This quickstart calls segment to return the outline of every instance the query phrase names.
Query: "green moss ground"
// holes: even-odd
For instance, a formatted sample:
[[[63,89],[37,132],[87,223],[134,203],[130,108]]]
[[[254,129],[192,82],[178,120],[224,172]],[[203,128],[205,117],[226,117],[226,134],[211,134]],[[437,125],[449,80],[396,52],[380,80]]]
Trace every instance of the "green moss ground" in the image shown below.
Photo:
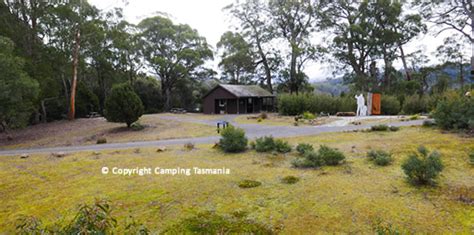
[[[250,218],[282,230],[281,234],[309,234],[317,231],[325,233],[370,233],[378,220],[402,231],[420,233],[461,233],[468,234],[474,231],[474,207],[459,200],[460,194],[474,199],[474,168],[469,163],[468,153],[474,148],[474,139],[460,137],[454,134],[443,134],[438,130],[422,128],[402,128],[399,132],[375,133],[331,133],[310,137],[288,138],[289,142],[295,145],[301,142],[311,143],[317,148],[320,143],[339,148],[348,156],[344,165],[314,170],[302,170],[291,168],[290,161],[295,157],[295,153],[283,155],[261,154],[249,151],[239,154],[224,154],[208,145],[198,145],[196,150],[185,151],[182,146],[169,146],[167,151],[158,153],[155,148],[145,148],[138,150],[104,151],[98,156],[88,152],[71,154],[63,158],[57,158],[46,155],[33,155],[26,159],[15,157],[2,157],[0,161],[0,232],[11,233],[14,229],[15,221],[19,215],[33,215],[39,217],[47,224],[59,220],[67,220],[72,217],[80,203],[92,203],[96,197],[109,199],[114,207],[113,213],[121,221],[130,214],[154,231],[159,231],[181,219],[205,210],[214,210],[220,213],[247,212]],[[407,183],[400,167],[403,158],[421,144],[440,151],[446,168],[442,173],[437,187],[416,188]],[[102,166],[115,167],[173,167],[230,168],[231,175],[211,175],[173,176],[167,175],[133,176],[103,175],[101,171]],[[392,165],[385,167],[374,166],[364,157],[369,148],[382,149],[393,152],[395,160]],[[259,187],[244,189],[238,187],[238,183],[244,179],[256,180],[263,183]],[[290,185],[281,183],[281,179],[289,175],[300,177],[300,181]]]

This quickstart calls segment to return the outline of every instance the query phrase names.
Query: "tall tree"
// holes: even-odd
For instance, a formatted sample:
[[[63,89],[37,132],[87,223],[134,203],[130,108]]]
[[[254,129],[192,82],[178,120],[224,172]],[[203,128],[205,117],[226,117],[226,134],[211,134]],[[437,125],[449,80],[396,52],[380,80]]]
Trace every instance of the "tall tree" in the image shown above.
[[[222,69],[225,80],[228,80],[232,84],[245,84],[252,83],[252,79],[255,66],[254,63],[254,57],[251,50],[251,47],[244,39],[240,34],[228,31],[222,35],[220,40],[217,44],[217,48],[221,51],[220,55],[222,59],[219,65]]]
[[[208,59],[213,58],[213,54],[204,38],[199,35],[196,30],[187,25],[181,24],[175,24],[170,20],[161,16],[156,16],[142,20],[138,26],[141,30],[141,36],[144,41],[144,54],[147,61],[161,81],[162,92],[165,97],[165,110],[171,109],[171,101],[173,89],[180,79],[190,79]]]
[[[452,36],[444,39],[444,43],[437,48],[437,56],[442,59],[445,64],[447,63],[456,64],[459,68],[459,83],[462,90],[465,82],[464,77],[464,64],[468,62],[467,56],[462,52],[466,51],[465,49],[465,44],[463,38]]]
[[[267,24],[271,21],[271,16],[265,1],[259,0],[245,0],[242,2],[237,1],[223,9],[226,10],[236,19],[241,26],[238,30],[243,37],[252,47],[257,58],[254,62],[258,72],[263,70],[263,76],[265,85],[268,91],[273,92],[272,80],[276,72],[281,61],[278,50],[271,43],[276,39],[275,28],[271,25]]]
[[[0,127],[2,127],[2,131],[4,131],[8,128],[22,127],[26,125],[34,108],[34,102],[38,94],[39,87],[37,82],[29,77],[27,73],[23,69],[24,61],[19,57],[15,56],[13,52],[14,48],[13,42],[8,38],[0,36],[0,72],[0,100]]]
[[[309,42],[309,38],[314,29],[317,12],[319,11],[321,1],[301,0],[271,0],[269,3],[269,9],[274,26],[277,30],[277,35],[281,37],[287,41],[290,50],[289,61],[289,71],[290,93],[297,92],[298,94],[299,86],[298,78],[304,77],[301,73],[301,69],[308,58],[312,58],[315,54],[310,52],[315,52],[314,46]]]

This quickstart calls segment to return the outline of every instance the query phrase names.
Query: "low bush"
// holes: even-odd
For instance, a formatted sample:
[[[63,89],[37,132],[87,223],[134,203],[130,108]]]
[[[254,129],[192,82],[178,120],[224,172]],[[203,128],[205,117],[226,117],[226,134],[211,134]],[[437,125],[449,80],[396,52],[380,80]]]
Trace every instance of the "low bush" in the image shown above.
[[[299,154],[303,155],[305,153],[310,151],[314,151],[314,149],[312,145],[305,143],[301,143],[296,146],[296,150]]]
[[[114,232],[117,228],[117,221],[111,214],[111,207],[109,202],[104,200],[96,200],[95,204],[89,205],[85,204],[80,206],[79,210],[72,220],[68,223],[64,224],[63,220],[56,222],[54,226],[44,227],[39,219],[29,216],[23,216],[18,219],[16,227],[16,232],[19,234],[114,234]],[[127,224],[126,227],[131,227],[132,225]],[[147,230],[144,226],[142,230],[147,231]]]
[[[317,153],[313,151],[309,151],[304,153],[302,157],[297,158],[292,161],[292,165],[297,168],[316,168],[320,167],[324,165],[324,161],[321,156]]]
[[[257,187],[261,185],[261,182],[253,180],[243,180],[239,182],[238,186],[241,188],[250,188]]]
[[[377,165],[382,166],[390,165],[393,160],[392,155],[389,153],[382,150],[372,150],[367,153],[367,157]]]
[[[237,128],[230,125],[229,126],[221,131],[221,136],[222,136],[219,142],[219,145],[221,149],[225,152],[241,152],[245,150],[247,145],[248,140],[245,136],[245,133],[243,129]]]
[[[324,145],[321,145],[317,152],[311,151],[305,151],[302,156],[295,159],[292,163],[293,166],[299,168],[315,168],[320,167],[324,165],[330,165],[332,166],[340,164],[345,158],[344,154],[338,150]]]
[[[381,98],[381,111],[383,115],[397,115],[400,111],[400,101],[395,96],[383,95]]]
[[[280,153],[286,153],[291,152],[292,148],[290,144],[286,141],[285,141],[278,139],[274,141],[275,151],[279,152]]]
[[[431,127],[436,125],[435,122],[434,122],[431,120],[424,120],[422,126],[425,127]]]
[[[275,148],[275,141],[273,137],[271,136],[265,136],[263,137],[257,138],[255,141],[255,150],[258,152],[270,152],[274,150]]]
[[[221,215],[208,211],[199,213],[191,217],[186,218],[171,226],[165,229],[162,234],[260,234],[264,235],[277,233],[270,228],[247,218],[245,214],[239,213],[235,213],[231,215]]]
[[[474,97],[469,97],[463,96],[458,94],[448,93],[441,99],[439,101],[432,115],[435,120],[437,125],[444,129],[474,129]]]
[[[266,112],[262,112],[261,114],[260,112],[259,118],[263,119],[267,119],[268,118],[268,114]]]
[[[314,119],[317,117],[312,113],[307,111],[303,113],[303,119],[310,120]]]
[[[131,124],[130,128],[134,131],[139,131],[144,129],[145,127],[138,122],[135,122]]]
[[[285,176],[287,177],[283,177],[281,180],[282,183],[287,184],[293,184],[297,183],[300,179],[298,177],[294,176]]]
[[[326,165],[332,165],[332,166],[340,164],[345,158],[344,154],[338,150],[334,148],[331,148],[327,146],[323,145],[321,145],[318,151],[318,154],[323,160]]]
[[[107,143],[107,139],[104,137],[99,137],[96,142],[96,144],[103,144]]]
[[[400,127],[396,126],[391,126],[390,125],[389,130],[393,132],[400,130]]]
[[[403,163],[401,167],[408,179],[412,184],[419,184],[421,185],[434,183],[436,178],[443,169],[444,167],[441,160],[440,155],[437,151],[430,152],[423,146],[418,147],[418,152],[409,155],[407,159]]]
[[[189,142],[184,144],[184,149],[188,151],[193,150],[195,146],[194,145],[193,143]]]
[[[380,124],[380,125],[371,126],[371,131],[388,131],[389,129],[389,127],[388,126],[384,124]]]
[[[403,107],[403,113],[406,114],[414,114],[425,113],[429,113],[429,98],[426,96],[413,95],[411,96],[405,97]]]

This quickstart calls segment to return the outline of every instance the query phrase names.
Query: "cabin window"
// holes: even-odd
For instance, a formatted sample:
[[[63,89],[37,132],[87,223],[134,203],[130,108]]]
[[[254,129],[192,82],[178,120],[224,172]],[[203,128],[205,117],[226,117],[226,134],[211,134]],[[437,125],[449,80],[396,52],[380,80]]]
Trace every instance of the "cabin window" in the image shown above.
[[[252,104],[252,98],[248,98],[248,103],[251,104]]]

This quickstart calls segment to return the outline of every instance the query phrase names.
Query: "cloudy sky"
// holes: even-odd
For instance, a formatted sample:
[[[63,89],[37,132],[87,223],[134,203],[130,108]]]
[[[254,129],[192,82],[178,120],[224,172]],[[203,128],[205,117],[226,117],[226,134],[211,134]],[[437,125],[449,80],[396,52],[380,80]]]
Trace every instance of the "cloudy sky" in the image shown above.
[[[174,22],[188,24],[193,28],[197,29],[199,33],[207,39],[208,43],[214,47],[223,33],[233,28],[231,19],[221,10],[226,6],[232,3],[234,0],[131,0],[127,3],[123,0],[89,0],[90,3],[103,10],[110,10],[116,7],[123,8],[126,20],[132,23],[136,24],[145,18],[156,15],[157,11],[167,13]],[[442,44],[443,38],[452,33],[447,31],[436,37],[432,35],[425,35],[421,36],[405,47],[405,53],[407,54],[421,48],[425,49],[432,62],[437,64],[437,60],[433,54],[436,48]],[[331,76],[332,68],[328,65],[317,63],[306,64],[305,71],[312,81],[323,80]],[[215,60],[212,64],[216,70],[219,57],[215,56]],[[393,66],[401,67],[401,62],[396,62]],[[465,49],[469,52],[469,47]]]

